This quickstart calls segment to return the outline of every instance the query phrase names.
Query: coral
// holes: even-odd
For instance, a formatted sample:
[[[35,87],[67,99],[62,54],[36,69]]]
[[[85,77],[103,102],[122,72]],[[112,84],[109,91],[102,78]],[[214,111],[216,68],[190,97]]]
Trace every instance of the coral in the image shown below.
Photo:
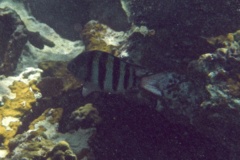
[[[72,113],[70,117],[70,118],[72,121],[72,123],[68,125],[78,128],[80,127],[85,128],[93,127],[97,125],[101,122],[101,116],[100,118],[99,113],[96,108],[94,108],[92,104],[89,103],[85,105],[80,107],[73,112]]]
[[[230,33],[226,35],[221,35],[217,37],[210,39],[210,43],[214,45],[218,45],[220,44],[222,48],[219,48],[215,51],[211,53],[208,53],[201,55],[197,61],[192,61],[188,69],[193,71],[191,76],[195,79],[205,79],[200,81],[205,88],[209,95],[201,104],[204,109],[200,111],[199,115],[194,116],[193,125],[201,132],[216,140],[225,147],[230,150],[232,155],[240,155],[234,148],[238,148],[239,121],[240,101],[239,102],[240,90],[240,74],[239,70],[240,68],[239,64],[240,60],[240,30],[234,33]]]
[[[86,50],[99,50],[111,53],[112,52],[112,48],[113,46],[107,44],[103,39],[107,31],[107,26],[104,25],[96,22],[94,21],[95,22],[90,22],[85,25],[83,30],[81,34],[83,38],[83,40],[86,46]]]
[[[70,133],[68,132],[63,134],[63,133],[58,132],[58,127],[59,121],[62,117],[63,109],[61,108],[57,108],[53,109],[48,109],[43,112],[39,117],[32,121],[32,122],[29,126],[29,130],[21,134],[16,135],[15,137],[10,140],[9,146],[11,153],[8,157],[11,159],[19,159],[23,158],[30,159],[47,159],[51,160],[60,159],[65,157],[65,159],[71,159],[75,160],[76,158],[75,154],[78,154],[78,157],[83,157],[88,156],[89,152],[87,142],[94,130],[94,129],[79,130],[75,132]]]
[[[240,95],[240,73],[238,73],[237,72],[236,77],[232,78],[228,78],[226,81],[226,88],[229,94],[235,97],[239,97]]]
[[[226,47],[227,45],[228,44],[234,41],[234,37],[233,33],[229,33],[226,35],[222,35],[215,37],[211,37],[206,39],[208,43],[209,43],[213,45],[218,45],[220,44]]]
[[[55,144],[51,139],[52,136],[56,134],[57,126],[58,123],[62,115],[63,109],[61,108],[57,108],[53,109],[49,108],[42,113],[42,115],[37,118],[33,121],[31,123],[29,126],[29,130],[28,131],[18,135],[12,139],[10,140],[9,147],[11,151],[11,158],[14,159],[19,159],[23,158],[32,159],[40,159],[38,158],[46,159],[46,157],[47,153],[51,151],[54,148]]]
[[[240,68],[239,64],[240,60],[240,31],[219,36],[208,39],[209,43],[216,45],[221,44],[222,48],[218,48],[215,52],[203,54],[197,61],[192,61],[189,66],[191,70],[195,71],[195,76],[199,73],[203,74],[207,79],[206,89],[209,93],[211,98],[202,103],[202,106],[213,106],[224,105],[234,109],[240,109],[240,104],[238,98],[240,94],[240,74],[239,70]]]
[[[46,157],[47,159],[48,160],[66,160],[64,159],[71,160],[77,160],[77,157],[76,156],[72,151],[69,145],[66,141],[61,141],[52,149],[53,150],[49,152]]]
[[[3,98],[3,102],[4,104],[0,109],[0,137],[3,137],[3,145],[7,150],[9,141],[12,137],[14,137],[21,123],[20,119],[24,117],[25,115],[31,111],[32,107],[32,106],[36,101],[36,99],[33,93],[39,91],[37,87],[35,86],[35,82],[33,81],[28,84],[28,85],[20,81],[14,81],[12,85],[8,87],[11,89],[11,92],[16,94],[16,96],[14,99],[10,99],[6,97]],[[32,90],[31,86],[32,87],[34,88]]]
[[[127,48],[125,47],[129,45],[127,42],[128,38],[134,33],[138,33],[144,36],[150,37],[156,34],[154,29],[150,30],[145,26],[140,26],[132,25],[128,32],[124,33],[125,32],[118,32],[113,30],[107,26],[96,21],[89,21],[84,27],[81,34],[84,42],[86,46],[86,50],[98,50],[106,52],[113,54],[117,56]]]
[[[45,127],[41,125],[40,125],[39,129],[38,126],[36,129],[37,124],[42,121],[46,121],[51,124],[53,125],[57,123],[58,123],[61,118],[63,111],[63,109],[61,108],[57,108],[53,109],[49,108],[43,112],[41,116],[36,119],[29,125],[29,129],[32,130],[38,130],[43,131],[47,130],[47,128],[43,129]]]
[[[81,34],[84,42],[86,46],[86,50],[99,50],[114,54],[115,55],[117,55],[118,50],[119,50],[129,36],[130,35],[123,33],[125,32],[117,32],[113,30],[105,25],[97,22],[98,21],[89,21],[84,27]]]
[[[47,138],[39,134],[35,134],[37,133],[33,131],[30,132],[25,132],[16,136],[12,139],[10,141],[9,146],[11,153],[8,158],[13,159],[45,159],[45,155],[53,148],[55,144],[50,140],[46,139]]]

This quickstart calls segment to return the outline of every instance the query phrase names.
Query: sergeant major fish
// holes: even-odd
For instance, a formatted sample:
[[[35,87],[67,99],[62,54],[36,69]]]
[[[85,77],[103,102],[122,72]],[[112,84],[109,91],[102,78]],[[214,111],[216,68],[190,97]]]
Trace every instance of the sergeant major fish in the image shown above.
[[[149,72],[145,71],[143,72],[144,69],[139,66],[132,64],[126,62],[108,53],[100,51],[90,51],[84,52],[80,54],[75,58],[69,62],[68,66],[68,70],[76,77],[83,82],[83,86],[82,95],[86,96],[92,92],[97,91],[103,91],[111,93],[122,93],[124,92],[140,86],[140,87],[150,91],[157,95],[161,95],[161,92],[154,86],[156,81],[147,78],[149,76]]]

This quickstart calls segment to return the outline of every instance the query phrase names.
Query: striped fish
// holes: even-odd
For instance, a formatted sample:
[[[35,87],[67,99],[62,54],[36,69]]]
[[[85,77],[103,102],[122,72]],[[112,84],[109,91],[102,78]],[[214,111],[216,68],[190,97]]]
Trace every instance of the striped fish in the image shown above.
[[[68,63],[68,70],[79,79],[83,82],[83,90],[82,92],[83,96],[87,96],[89,94],[94,91],[103,91],[111,93],[122,93],[126,91],[137,87],[140,83],[140,77],[149,73],[139,66],[128,63],[108,53],[100,51],[89,51],[82,53]]]

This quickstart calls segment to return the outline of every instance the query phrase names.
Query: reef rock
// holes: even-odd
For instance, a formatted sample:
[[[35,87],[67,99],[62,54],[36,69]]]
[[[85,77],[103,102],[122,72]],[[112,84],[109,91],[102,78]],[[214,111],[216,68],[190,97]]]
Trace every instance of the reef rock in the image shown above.
[[[73,112],[72,113],[70,117],[70,122],[73,122],[69,124],[69,127],[72,128],[78,129],[79,127],[83,128],[87,128],[94,127],[100,123],[101,121],[101,119],[98,112],[96,108],[94,108],[92,104],[87,104],[85,105],[80,107]]]
[[[174,72],[164,72],[166,73],[161,73],[150,76],[148,79],[152,79],[156,80],[157,78],[157,84],[155,85],[158,90],[162,95],[157,97],[158,101],[156,108],[157,110],[167,117],[169,117],[169,120],[175,123],[184,123],[182,124],[188,123],[193,119],[198,112],[199,111],[199,107],[198,107],[207,96],[207,92],[206,92],[204,87],[194,81],[190,79],[186,75],[182,75]],[[151,90],[149,90],[149,94],[151,94]],[[198,88],[198,90],[195,89]],[[171,118],[174,117],[176,118]],[[185,120],[183,119],[186,118]]]
[[[51,150],[55,145],[51,140],[45,139],[47,138],[43,136],[36,133],[37,132],[31,131],[33,132],[26,132],[22,134],[20,134],[16,136],[10,141],[9,145],[11,153],[6,159],[45,159],[45,155],[49,152],[51,151]]]
[[[201,104],[202,109],[198,116],[195,116],[192,124],[201,132],[218,141],[232,152],[229,159],[236,159],[236,157],[239,157],[239,137],[238,135],[240,131],[239,128],[240,121],[239,114],[240,109],[239,92],[239,78],[240,72],[239,74],[240,65],[239,67],[240,58],[239,31],[236,32],[209,39],[210,43],[219,43],[224,48],[220,48],[215,51],[216,52],[203,54],[198,60],[192,61],[189,65],[189,70],[193,79],[197,79],[201,80],[202,84],[206,89],[209,95]]]
[[[206,78],[206,88],[210,95],[210,101],[202,103],[203,106],[214,105],[218,106],[219,105],[226,105],[230,108],[234,109],[239,110],[240,104],[238,99],[239,93],[238,89],[239,87],[239,78],[240,71],[239,73],[240,65],[239,67],[240,57],[240,44],[239,39],[240,32],[228,34],[222,41],[216,40],[222,44],[223,48],[219,48],[213,53],[209,53],[203,54],[198,60],[190,62],[189,68],[196,72],[198,76],[202,76]]]
[[[16,135],[15,137],[10,140],[9,146],[11,153],[8,157],[12,159],[19,159],[23,158],[30,159],[38,159],[40,158],[45,159],[48,152],[49,152],[54,148],[55,144],[52,140],[51,138],[56,134],[58,123],[62,115],[62,109],[60,108],[53,109],[49,108],[40,116],[33,121],[31,123],[29,126],[29,130],[24,132],[24,133]]]
[[[39,68],[43,70],[42,76],[42,80],[39,82],[37,86],[39,87],[43,95],[43,97],[56,97],[59,95],[61,95],[61,93],[80,88],[82,85],[82,83],[75,78],[67,69],[67,62],[53,61],[46,61],[39,64]],[[49,83],[53,84],[51,85],[53,86],[49,86]]]
[[[0,38],[1,42],[0,49],[1,54],[0,57],[0,73],[5,75],[9,75],[11,72],[15,70],[17,66],[18,60],[27,41],[28,41],[36,47],[37,47],[41,49],[46,45],[52,47],[54,46],[54,43],[41,36],[38,32],[32,32],[28,30],[18,14],[13,10],[7,7],[0,9],[0,18],[1,34]]]
[[[33,82],[28,85],[22,82],[16,82],[16,81],[10,86],[9,87],[12,92],[16,94],[16,96],[14,99],[10,99],[6,97],[4,97],[3,102],[3,104],[0,109],[0,121],[1,119],[0,128],[0,134],[2,146],[4,149],[8,150],[8,146],[9,140],[15,136],[18,130],[18,129],[22,124],[21,120],[28,114],[30,113],[33,105],[36,101],[36,98],[34,92],[36,93],[39,91],[36,87],[32,87],[30,86],[35,86]]]
[[[115,31],[109,27],[96,21],[92,21],[94,20],[90,21],[89,21],[84,27],[81,33],[83,41],[86,47],[86,50],[98,50],[110,53],[117,55],[119,54],[119,50],[126,42],[130,34],[127,34],[123,32],[119,32]]]
[[[67,64],[66,62],[54,61],[46,61],[39,64],[39,68],[43,70],[42,74],[42,78],[38,84],[37,83],[37,87],[41,90],[42,98],[37,102],[39,102],[39,106],[41,106],[37,112],[40,113],[45,109],[46,109],[50,106],[66,107],[67,105],[69,110],[67,110],[69,114],[74,110],[75,104],[82,103],[81,100],[83,101],[83,98],[81,94],[82,82],[78,81],[67,69]],[[77,101],[75,100],[77,97]],[[71,102],[74,101],[74,103]]]
[[[14,159],[19,159],[23,158],[30,159],[52,159],[56,160],[61,158],[70,159],[82,158],[90,155],[90,150],[88,144],[89,139],[92,135],[95,129],[92,128],[84,130],[79,128],[77,131],[73,132],[62,133],[58,131],[59,123],[63,115],[63,108],[49,108],[43,112],[39,117],[33,120],[29,126],[27,131],[17,135],[10,140],[9,147],[11,153],[7,158]]]
[[[46,155],[47,160],[66,160],[64,159],[69,160],[77,160],[77,158],[72,151],[68,143],[64,141],[60,141],[47,155],[47,157]]]
[[[64,159],[71,160],[77,160],[76,156],[72,151],[68,143],[64,141],[60,141],[59,143],[55,144],[50,140],[48,140],[40,135],[34,135],[34,133],[27,133],[29,134],[24,133],[26,134],[19,135],[12,139],[10,144],[13,146],[14,145],[18,145],[18,147],[14,149],[12,155],[8,157],[11,157],[11,159],[36,159],[57,160]],[[21,140],[25,140],[26,141],[21,141]],[[22,143],[22,145],[19,144]]]
[[[195,59],[197,59],[201,54],[214,51],[219,46],[214,46],[210,45],[206,42],[206,38],[213,37],[235,31],[240,28],[240,22],[237,20],[240,15],[238,2],[235,0],[226,1],[222,0],[216,2],[205,0],[198,0],[192,1],[186,0],[182,1],[172,0],[154,0],[150,2],[143,0],[120,0],[125,3],[130,15],[129,18],[131,22],[138,26],[143,25],[155,30],[156,32],[155,36],[150,38],[144,37],[146,38],[134,36],[131,41],[132,43],[128,51],[129,54],[139,52],[144,54],[143,61],[143,65],[157,70],[168,70],[175,71],[179,69],[183,71],[187,70],[188,63]]]

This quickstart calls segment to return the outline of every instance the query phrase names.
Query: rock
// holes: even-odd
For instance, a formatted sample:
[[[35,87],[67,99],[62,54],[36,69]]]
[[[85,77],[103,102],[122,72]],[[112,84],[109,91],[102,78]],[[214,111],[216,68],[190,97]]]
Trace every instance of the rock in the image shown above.
[[[40,48],[41,49],[46,45],[50,47],[54,47],[54,43],[41,36],[38,32],[34,32],[28,31],[25,25],[22,21],[19,15],[13,10],[7,7],[0,9],[0,23],[1,31],[0,41],[1,39],[0,52],[2,53],[0,56],[0,73],[5,75],[9,75],[10,74],[15,70],[17,66],[18,60],[21,55],[23,48],[28,40],[36,47]]]
[[[47,159],[48,160],[66,160],[64,159],[71,160],[77,160],[77,159],[76,155],[72,152],[70,147],[68,143],[64,141],[60,141],[52,150],[52,151],[49,152],[46,157]]]
[[[191,75],[194,79],[198,79],[202,81],[202,84],[206,89],[209,95],[201,104],[201,108],[202,108],[199,112],[199,114],[193,117],[192,125],[200,132],[210,137],[220,143],[230,151],[230,159],[236,159],[236,157],[239,157],[239,135],[239,127],[240,122],[239,115],[240,108],[239,93],[239,85],[240,77],[239,79],[240,72],[239,74],[240,65],[239,67],[240,58],[239,31],[216,37],[212,37],[209,41],[211,43],[216,43],[221,44],[222,48],[217,49],[215,52],[203,54],[198,60],[192,61],[189,65],[190,77]]]
[[[2,141],[3,145],[4,148],[8,148],[8,144],[10,139],[14,137],[18,130],[18,129],[22,124],[22,120],[25,116],[31,112],[33,104],[36,103],[36,99],[34,95],[34,92],[38,92],[39,91],[36,87],[34,90],[30,86],[35,84],[33,82],[28,85],[24,83],[19,81],[19,82],[15,81],[11,86],[9,86],[12,92],[16,94],[16,96],[14,99],[10,99],[6,97],[4,97],[3,101],[3,105],[0,109],[0,121],[2,122],[0,126],[0,137],[2,137]]]
[[[129,36],[130,35],[123,33],[125,32],[118,32],[105,25],[93,20],[91,21],[89,21],[84,27],[81,33],[83,41],[86,47],[86,50],[98,50],[106,52],[111,53],[117,56],[119,53],[119,49],[126,43]]]
[[[21,54],[21,52],[24,46],[27,41],[27,36],[24,32],[25,28],[25,26],[21,20],[17,13],[9,8],[2,8],[4,9],[0,9],[0,15],[1,33],[2,33],[0,38],[2,42],[0,46],[0,50],[1,54],[0,59],[1,66],[0,67],[0,73],[5,75],[9,74],[14,70],[16,69],[17,63],[19,58]]]
[[[81,88],[82,84],[82,83],[75,78],[67,69],[67,64],[66,62],[54,61],[46,61],[39,64],[39,68],[43,70],[42,77],[43,77],[41,81],[37,84],[38,88],[40,89],[43,96],[43,98],[49,98],[61,96],[62,93],[63,95],[63,92],[68,92],[69,90],[73,90]],[[49,84],[52,84],[50,87]]]
[[[41,159],[56,160],[63,159],[76,160],[76,157],[80,158],[84,158],[90,154],[88,145],[88,141],[94,131],[93,128],[85,130],[80,129],[76,132],[72,132],[62,133],[58,131],[58,127],[60,120],[63,115],[63,108],[49,108],[42,113],[39,117],[32,121],[27,130],[22,133],[17,135],[13,138],[11,140],[9,144],[9,148],[11,152],[8,156],[9,159]]]
[[[238,37],[239,33],[239,32],[229,34],[224,38],[224,36],[220,36],[215,38],[216,39],[222,38],[217,42],[222,44],[223,48],[220,48],[215,51],[216,52],[203,54],[198,60],[192,61],[189,65],[190,71],[195,72],[199,75],[200,74],[206,78],[207,83],[205,84],[207,89],[210,94],[211,98],[209,104],[208,102],[204,102],[203,106],[207,106],[208,104],[213,105],[226,105],[234,109],[239,110],[240,104],[238,101],[239,74],[240,65],[239,67],[240,57],[240,50],[239,52],[240,45],[238,39],[233,37]]]
[[[11,152],[11,155],[8,156],[9,159],[45,159],[45,155],[49,152],[51,151],[55,144],[50,140],[47,139],[41,135],[36,133],[37,132],[31,131],[33,132],[24,132],[23,134],[19,134],[12,139],[11,140],[9,144]]]
[[[128,51],[129,54],[133,54],[131,52],[139,52],[143,54],[143,65],[147,67],[152,68],[158,71],[167,70],[175,71],[179,69],[178,72],[187,70],[188,63],[197,58],[204,53],[213,52],[219,46],[214,46],[207,43],[206,39],[210,37],[214,37],[219,35],[223,35],[235,31],[240,28],[240,23],[238,20],[240,13],[238,7],[238,2],[234,0],[225,1],[223,0],[214,2],[206,0],[200,0],[192,1],[186,0],[182,1],[172,0],[154,0],[150,2],[143,0],[121,0],[128,3],[128,8],[130,12],[130,21],[136,25],[144,25],[151,29],[155,29],[156,33],[154,37],[148,38],[133,37],[131,47]],[[155,67],[159,65],[159,69]]]
[[[68,127],[71,128],[78,129],[79,127],[84,128],[88,128],[97,126],[101,121],[101,117],[100,117],[98,112],[96,108],[94,108],[92,104],[87,104],[78,108],[74,111],[72,113],[70,117],[70,122]]]
[[[25,32],[28,36],[28,40],[31,44],[37,48],[42,49],[44,48],[44,44],[45,45],[49,47],[53,47],[55,46],[54,42],[51,41],[47,39],[42,36],[41,36],[39,32],[33,32],[26,30]]]
[[[11,153],[8,158],[15,159],[19,159],[23,158],[32,159],[46,159],[46,157],[47,153],[51,151],[54,148],[55,144],[52,140],[51,137],[57,134],[57,125],[62,115],[62,109],[60,108],[52,109],[50,108],[47,110],[40,116],[33,121],[31,123],[28,128],[30,128],[29,129],[21,134],[16,135],[11,141],[10,140],[9,146]]]

